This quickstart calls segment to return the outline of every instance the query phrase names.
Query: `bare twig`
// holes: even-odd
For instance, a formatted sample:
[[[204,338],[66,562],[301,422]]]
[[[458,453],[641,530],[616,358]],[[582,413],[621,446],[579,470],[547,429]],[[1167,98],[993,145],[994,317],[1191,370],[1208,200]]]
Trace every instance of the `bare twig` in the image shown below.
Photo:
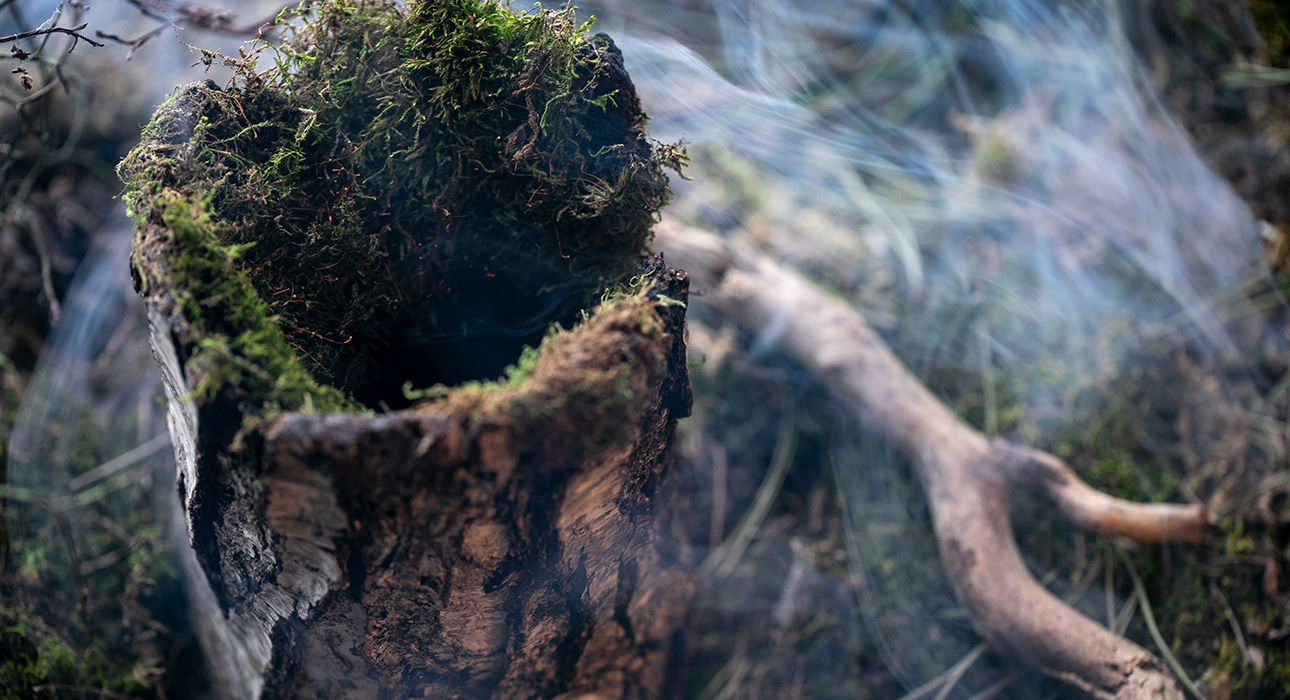
[[[167,23],[159,26],[136,39],[132,40],[124,39],[117,35],[96,30],[96,36],[124,45],[130,46],[130,50],[127,54],[127,60],[130,60],[134,55],[145,43],[159,35],[165,30],[174,25]]]
[[[213,33],[259,40],[269,30],[280,25],[281,21],[299,14],[300,2],[289,2],[282,5],[263,21],[247,25],[234,25],[234,14],[226,11],[212,9],[193,4],[183,4],[173,9],[179,19],[172,18],[163,4],[152,6],[141,0],[125,0],[149,18],[163,23],[136,39],[129,39],[96,29],[96,37],[130,47],[127,61],[146,43],[168,29],[176,27],[179,20],[185,21],[187,27]],[[305,3],[303,7],[307,8],[310,3]]]
[[[299,15],[300,10],[307,10],[311,3],[287,2],[278,7],[273,13],[261,21],[245,25],[233,25],[234,18],[232,14],[189,4],[179,6],[176,11],[194,28],[220,34],[258,39],[271,29],[280,26],[283,20]]]
[[[16,224],[19,219],[24,221],[36,251],[40,266],[42,289],[49,307],[51,322],[57,323],[61,316],[61,307],[52,278],[52,262],[43,224],[39,215],[24,204],[30,191],[30,183],[35,180],[29,176],[24,182],[9,212],[10,223]],[[23,103],[37,98],[59,82],[53,81],[36,93],[27,98]]]
[[[170,436],[168,432],[163,433],[92,469],[70,480],[68,484],[68,489],[73,492],[78,492],[129,467],[142,460],[153,455],[170,445]]]
[[[57,33],[73,36],[73,41],[68,53],[72,51],[81,40],[97,47],[102,47],[106,44],[97,42],[80,33],[88,26],[85,22],[72,28],[58,27],[43,28],[0,37],[0,43],[6,43],[41,36],[47,36]]]
[[[668,223],[657,228],[655,244],[667,254],[669,263],[691,274],[695,288],[709,304],[748,329],[763,329],[775,318],[785,326],[774,341],[779,349],[812,373],[839,404],[869,419],[912,458],[928,495],[941,554],[948,575],[976,630],[993,648],[1015,656],[1104,700],[1181,699],[1177,684],[1159,660],[1144,649],[1085,618],[1036,582],[1020,558],[1009,520],[1010,494],[1019,489],[1034,490],[1052,499],[1063,514],[1085,529],[1147,541],[1199,541],[1208,526],[1208,516],[1201,506],[1138,505],[1110,497],[1084,484],[1067,465],[1052,455],[982,435],[960,420],[902,365],[853,307],[820,291],[800,275],[759,254],[702,232]]]
[[[165,14],[163,8],[159,6],[150,5],[142,0],[124,0],[129,4],[135,7],[143,15],[151,19],[164,22],[170,22],[169,18]]]
[[[24,98],[13,103],[17,107],[21,107],[34,102],[64,83],[62,79],[50,81],[43,87]]]
[[[971,696],[968,700],[991,700],[1002,692],[1009,685],[1016,680],[1016,674],[1009,674],[985,689]]]

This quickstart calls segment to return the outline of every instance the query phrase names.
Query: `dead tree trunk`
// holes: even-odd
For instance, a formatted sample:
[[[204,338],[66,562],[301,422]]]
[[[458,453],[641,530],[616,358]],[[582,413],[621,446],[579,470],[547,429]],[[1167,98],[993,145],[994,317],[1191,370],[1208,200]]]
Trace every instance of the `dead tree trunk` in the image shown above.
[[[233,85],[187,85],[161,107],[120,169],[138,232],[132,258],[135,286],[147,299],[155,346],[168,389],[185,511],[211,623],[204,635],[223,693],[231,697],[655,698],[661,695],[675,632],[685,614],[689,580],[655,538],[652,517],[675,421],[690,410],[683,339],[686,277],[644,259],[651,226],[668,193],[663,167],[678,167],[684,157],[645,138],[645,118],[614,42],[575,26],[571,10],[515,13],[491,1],[312,2],[311,17],[275,49],[274,69],[258,72],[251,55],[237,61]],[[576,329],[542,337],[553,322]],[[433,398],[402,411],[419,394]]]
[[[229,697],[355,698],[416,697],[547,698],[659,698],[665,689],[666,672],[692,587],[689,576],[655,534],[654,505],[668,472],[666,448],[677,419],[688,414],[690,401],[683,337],[687,277],[659,265],[648,293],[611,303],[574,330],[548,340],[529,378],[511,386],[461,390],[416,408],[379,415],[292,413],[248,431],[229,395],[194,408],[185,376],[186,325],[163,293],[148,295],[154,349],[164,372],[183,493],[195,549],[218,606],[204,630],[221,693]]]

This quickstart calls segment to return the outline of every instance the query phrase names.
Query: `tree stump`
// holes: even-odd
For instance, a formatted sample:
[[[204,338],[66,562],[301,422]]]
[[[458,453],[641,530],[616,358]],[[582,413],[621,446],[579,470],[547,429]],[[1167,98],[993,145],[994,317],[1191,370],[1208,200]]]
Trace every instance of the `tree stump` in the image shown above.
[[[689,573],[657,533],[654,505],[669,464],[665,449],[690,400],[683,334],[687,277],[658,265],[648,292],[611,303],[579,327],[548,339],[529,378],[512,386],[464,389],[416,408],[379,415],[290,413],[252,430],[243,429],[234,396],[222,396],[195,408],[179,358],[184,352],[184,320],[170,312],[165,294],[147,295],[155,351],[162,367],[194,547],[219,605],[202,620],[216,680],[228,697],[660,698],[692,588]]]
[[[316,16],[279,47],[270,72],[238,58],[235,84],[185,86],[163,105],[120,168],[136,228],[131,271],[149,310],[153,344],[167,387],[181,494],[193,548],[199,626],[220,692],[231,698],[659,698],[692,585],[681,563],[656,535],[655,507],[666,479],[668,440],[690,403],[683,337],[688,279],[645,254],[651,226],[668,193],[662,168],[680,166],[684,153],[644,138],[645,116],[611,39],[574,27],[570,10],[516,13],[484,0],[425,0],[404,4],[334,0],[312,4]]]

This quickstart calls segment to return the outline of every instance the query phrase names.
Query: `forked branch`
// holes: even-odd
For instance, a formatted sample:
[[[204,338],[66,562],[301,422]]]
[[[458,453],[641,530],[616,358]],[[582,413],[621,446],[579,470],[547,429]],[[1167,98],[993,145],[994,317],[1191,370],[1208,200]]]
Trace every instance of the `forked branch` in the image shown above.
[[[773,320],[784,325],[777,347],[814,374],[836,401],[875,424],[912,457],[931,504],[936,536],[946,571],[977,632],[994,648],[1017,657],[1104,700],[1181,699],[1181,692],[1163,664],[1146,650],[1080,615],[1033,579],[1020,558],[1008,516],[1011,493],[1021,488],[1052,498],[1063,515],[1082,528],[1146,542],[1201,540],[1209,518],[1200,506],[1134,504],[1105,495],[1083,483],[1065,463],[1051,455],[999,439],[989,439],[959,419],[907,370],[855,309],[826,294],[797,273],[764,256],[700,231],[668,223],[657,228],[655,242],[670,264],[691,274],[693,288],[706,302],[748,329],[764,328]]]

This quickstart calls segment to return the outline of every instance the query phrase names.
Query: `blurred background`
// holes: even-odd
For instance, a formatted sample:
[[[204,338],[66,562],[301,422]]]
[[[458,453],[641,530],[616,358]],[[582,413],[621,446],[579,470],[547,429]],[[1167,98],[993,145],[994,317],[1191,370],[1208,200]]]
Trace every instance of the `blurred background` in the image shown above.
[[[580,3],[577,14],[614,38],[641,95],[654,139],[687,142],[692,164],[660,226],[693,226],[749,245],[795,268],[859,310],[925,384],[978,430],[1054,452],[1096,487],[1133,500],[1205,503],[1220,518],[1217,533],[1201,546],[1141,546],[1076,531],[1039,502],[1018,496],[1012,519],[1033,574],[1059,596],[1157,654],[1171,653],[1207,698],[1290,698],[1289,478],[1290,360],[1284,291],[1290,284],[1290,8],[1261,0],[648,0]],[[101,47],[62,33],[3,42],[0,106],[0,465],[5,465],[0,538],[0,697],[203,697],[204,683],[187,597],[164,406],[126,264],[130,235],[113,169],[155,107],[178,83],[229,80],[223,60],[284,8],[274,3],[0,2],[0,37],[44,27],[74,27]],[[683,489],[667,531],[699,569],[701,584],[679,669],[685,698],[1082,698],[1081,693],[984,648],[944,579],[922,490],[902,456],[775,349],[782,327],[740,328],[697,298],[690,305],[691,370],[697,402],[677,441]],[[1159,641],[1143,622],[1145,612],[1158,623]]]

